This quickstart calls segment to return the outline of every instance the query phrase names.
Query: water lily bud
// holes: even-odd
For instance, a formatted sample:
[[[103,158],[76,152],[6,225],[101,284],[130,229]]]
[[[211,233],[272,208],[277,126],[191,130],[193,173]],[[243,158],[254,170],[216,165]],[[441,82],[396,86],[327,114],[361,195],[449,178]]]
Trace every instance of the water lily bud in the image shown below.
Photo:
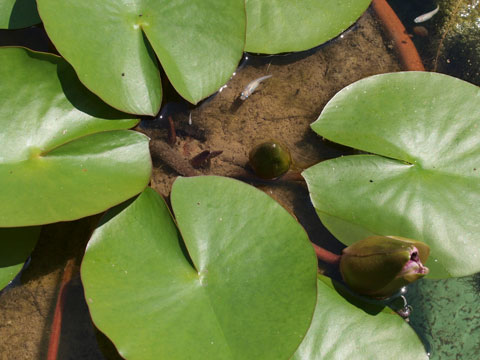
[[[424,243],[406,238],[391,236],[371,236],[355,243],[343,250],[340,262],[340,271],[345,282],[351,289],[360,294],[377,298],[389,297],[402,287],[427,275],[429,269],[422,264],[428,259],[430,248]]]
[[[273,179],[279,177],[289,170],[291,163],[291,157],[287,148],[277,141],[271,140],[266,142],[265,142],[258,145],[251,150],[249,156],[249,162],[256,175],[264,179]]]

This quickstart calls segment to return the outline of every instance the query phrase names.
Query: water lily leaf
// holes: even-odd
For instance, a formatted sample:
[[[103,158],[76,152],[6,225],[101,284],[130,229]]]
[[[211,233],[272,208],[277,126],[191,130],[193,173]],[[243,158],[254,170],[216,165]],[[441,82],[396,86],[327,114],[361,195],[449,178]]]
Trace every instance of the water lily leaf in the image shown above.
[[[129,359],[275,359],[289,359],[307,332],[312,317],[316,299],[316,258],[304,230],[281,206],[261,191],[235,180],[217,177],[178,178],[173,186],[171,198],[182,240],[163,199],[151,189],[147,189],[131,203],[110,211],[94,233],[88,245],[81,270],[87,302],[94,322],[114,343],[122,356]]]
[[[283,52],[300,51],[312,48],[329,40],[343,32],[357,20],[368,7],[372,0],[350,0],[338,1],[330,0],[326,1],[306,0],[300,2],[288,0],[271,0],[267,1],[251,0],[246,0],[247,20],[246,50],[252,52],[275,54]]]
[[[379,75],[360,80],[342,90],[328,103],[317,121],[312,124],[314,131],[333,141],[379,155],[361,155],[341,157],[318,164],[302,173],[308,184],[314,206],[327,228],[344,243],[349,245],[367,235],[395,235],[423,241],[432,248],[427,266],[432,277],[462,276],[478,272],[480,268],[478,249],[480,228],[479,218],[480,188],[480,128],[478,124],[480,117],[480,88],[456,78],[434,73],[408,72]]]
[[[93,0],[75,1],[38,0],[38,8],[46,30],[59,52],[75,69],[81,81],[90,89],[113,107],[129,113],[154,115],[158,112],[162,96],[160,77],[155,54],[172,84],[181,95],[190,102],[195,103],[218,90],[232,76],[242,55],[245,35],[245,13],[243,0],[159,0],[135,0],[127,2],[112,0],[97,1]]]
[[[399,316],[386,307],[382,310],[372,311],[367,303],[367,311],[364,310],[365,304],[354,305],[336,291],[343,288],[328,278],[320,275],[318,281],[318,298],[312,324],[305,338],[291,360],[351,360],[416,359],[428,360],[428,357],[420,340],[411,327]]]
[[[19,273],[23,266],[25,261],[32,251],[38,239],[40,233],[41,227],[26,227],[24,228],[0,228],[0,290],[4,288]]]
[[[149,181],[151,169],[147,137],[139,133],[125,130],[135,125],[139,120],[127,119],[125,115],[107,106],[82,86],[71,67],[62,59],[53,55],[32,52],[21,48],[1,48],[0,56],[0,160],[0,227],[24,226],[71,220],[100,212],[129,198],[142,191]]]
[[[36,2],[35,0],[3,0],[0,4],[0,29],[16,29],[28,27],[42,22],[38,14]]]

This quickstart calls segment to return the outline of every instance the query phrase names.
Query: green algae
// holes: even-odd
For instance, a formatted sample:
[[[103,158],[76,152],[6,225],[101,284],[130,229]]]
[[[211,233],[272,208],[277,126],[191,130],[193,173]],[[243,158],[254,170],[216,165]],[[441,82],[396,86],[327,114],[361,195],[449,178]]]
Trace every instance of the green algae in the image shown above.
[[[480,272],[472,276],[442,280],[433,280],[423,279],[409,286],[407,297],[409,303],[413,308],[410,323],[425,343],[427,350],[431,355],[431,360],[450,359],[460,359],[469,360],[477,358],[480,350]]]

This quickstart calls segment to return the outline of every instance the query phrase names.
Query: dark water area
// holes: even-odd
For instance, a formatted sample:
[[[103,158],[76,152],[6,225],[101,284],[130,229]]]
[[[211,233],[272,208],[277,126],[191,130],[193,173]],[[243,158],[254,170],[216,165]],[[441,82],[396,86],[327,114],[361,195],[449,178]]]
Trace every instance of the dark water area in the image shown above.
[[[195,175],[208,174],[236,177],[257,186],[278,201],[298,218],[314,243],[339,254],[343,246],[321,224],[310,201],[308,191],[301,183],[291,182],[263,183],[254,181],[247,165],[249,150],[260,141],[276,138],[289,147],[296,167],[302,169],[323,160],[352,153],[353,150],[322,140],[310,130],[310,124],[315,121],[324,106],[333,95],[345,86],[370,75],[402,70],[395,51],[370,10],[355,25],[329,43],[301,53],[266,56],[246,53],[232,79],[215,94],[195,106],[184,101],[173,88],[163,73],[164,104],[156,118],[143,118],[137,129],[151,137],[151,152],[154,166],[151,186],[167,198],[174,178],[191,170],[191,159],[204,151],[221,151],[220,155],[210,160],[203,168],[195,169]],[[46,358],[54,312],[64,267],[68,260],[75,259],[75,274],[67,288],[58,359],[121,359],[112,343],[94,326],[89,314],[78,271],[86,244],[100,217],[96,216],[72,222],[43,226],[42,234],[28,266],[7,288],[0,292],[0,360]],[[469,277],[445,280],[422,280],[409,287],[406,299],[413,308],[410,323],[425,344],[432,359],[459,359],[472,360],[480,357],[480,278],[478,274]],[[389,0],[391,6],[396,10],[417,47],[427,70],[437,69],[479,85],[468,64],[478,64],[478,57],[454,57],[445,52],[436,53],[431,47],[442,38],[440,12],[424,23],[414,23],[415,18],[434,9],[438,4],[432,0],[415,1]],[[0,31],[0,46],[21,45],[40,51],[54,51],[41,26],[10,32]],[[250,81],[271,74],[246,101],[239,100],[240,95]],[[174,124],[176,135],[171,146],[164,146],[169,140],[171,123]]]
[[[427,70],[439,72],[453,76],[480,86],[480,3],[476,0],[427,0],[417,1],[389,0],[390,5],[395,10],[417,48]],[[426,20],[418,23],[414,21],[423,14],[427,14],[435,9],[439,10]]]
[[[43,52],[50,52],[54,53],[56,52],[53,48],[49,39],[42,25],[37,25],[26,28],[15,30],[6,30],[0,29],[0,46],[19,46],[28,48],[32,50]]]

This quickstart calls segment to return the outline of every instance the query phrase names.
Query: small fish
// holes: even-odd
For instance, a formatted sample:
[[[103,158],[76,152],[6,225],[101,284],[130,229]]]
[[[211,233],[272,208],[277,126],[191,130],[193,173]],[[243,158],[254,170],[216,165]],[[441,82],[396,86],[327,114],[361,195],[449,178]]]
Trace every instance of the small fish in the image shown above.
[[[246,86],[244,90],[241,94],[240,98],[241,100],[245,100],[252,94],[262,81],[263,81],[273,76],[271,75],[265,75],[267,76],[263,76],[252,81]]]
[[[415,23],[421,23],[426,21],[432,18],[439,10],[439,6],[436,7],[436,8],[431,11],[417,17],[414,20]]]

